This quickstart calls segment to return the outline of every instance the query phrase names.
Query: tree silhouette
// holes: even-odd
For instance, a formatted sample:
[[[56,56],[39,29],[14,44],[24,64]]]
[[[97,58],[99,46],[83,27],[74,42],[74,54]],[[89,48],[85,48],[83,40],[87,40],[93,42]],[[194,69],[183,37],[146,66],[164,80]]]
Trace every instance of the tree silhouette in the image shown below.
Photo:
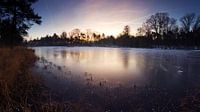
[[[187,14],[180,19],[180,21],[182,25],[182,30],[186,33],[190,32],[192,30],[192,26],[195,22],[195,14],[193,13],[189,14]]]
[[[193,27],[193,31],[197,31],[200,27],[200,17],[199,15],[196,19],[196,21]]]
[[[152,33],[151,29],[152,30],[150,25],[145,22],[146,23],[141,24],[143,25],[137,29],[137,34],[135,35],[140,36],[145,36],[145,34],[148,38],[151,34]]]
[[[123,33],[123,35],[129,36],[130,34],[130,28],[127,24],[124,28]]]
[[[165,33],[166,33],[176,26],[176,20],[174,18],[170,18],[168,13],[155,13],[157,14],[153,15],[148,19],[147,20],[145,23],[146,25],[144,26],[148,28],[145,28],[149,30],[147,31],[152,31],[155,35],[154,39],[155,38],[159,38],[163,39],[164,32]]]
[[[63,33],[59,36],[63,39],[66,39],[67,37],[67,33],[65,32],[61,32]]]
[[[25,36],[28,34],[27,31],[34,23],[39,24],[41,24],[41,17],[37,14],[35,13],[33,8],[31,7],[33,3],[34,3],[38,0],[1,0],[0,5],[0,31],[1,29],[0,35],[2,43],[11,45],[15,45],[21,43],[23,40],[23,36]]]
[[[173,18],[170,18],[168,22],[169,22],[167,28],[167,32],[177,32],[178,29],[177,20]]]

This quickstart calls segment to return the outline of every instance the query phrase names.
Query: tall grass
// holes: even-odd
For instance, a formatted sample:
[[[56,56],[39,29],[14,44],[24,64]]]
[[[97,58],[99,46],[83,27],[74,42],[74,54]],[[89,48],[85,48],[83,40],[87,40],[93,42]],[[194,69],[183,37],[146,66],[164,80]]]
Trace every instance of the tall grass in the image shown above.
[[[31,69],[37,59],[35,55],[33,50],[31,50],[21,47],[17,47],[13,48],[0,48],[0,110],[3,111],[7,112],[14,111],[25,111],[36,109],[34,106],[38,105],[38,99],[41,91],[40,88],[42,87],[40,83],[41,79],[35,75],[32,74]]]

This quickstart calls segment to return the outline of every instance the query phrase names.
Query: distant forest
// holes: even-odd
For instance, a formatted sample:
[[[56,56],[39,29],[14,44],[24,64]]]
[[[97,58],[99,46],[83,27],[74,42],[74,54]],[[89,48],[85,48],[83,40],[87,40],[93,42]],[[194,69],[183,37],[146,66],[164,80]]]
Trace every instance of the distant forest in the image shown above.
[[[82,33],[80,29],[75,29],[68,33],[64,32],[60,35],[59,35],[55,33],[51,36],[47,35],[47,36],[36,39],[24,43],[30,46],[107,46],[126,47],[159,48],[169,48],[171,49],[176,48],[199,49],[200,49],[200,17],[193,13],[187,14],[182,17],[178,20],[172,17],[167,13],[156,13],[148,18],[143,24],[140,28],[138,28],[136,36],[130,35],[130,29],[129,25],[125,26],[122,32],[117,37],[111,36],[105,36],[105,34],[100,34],[93,32],[89,30],[88,29],[86,33]]]

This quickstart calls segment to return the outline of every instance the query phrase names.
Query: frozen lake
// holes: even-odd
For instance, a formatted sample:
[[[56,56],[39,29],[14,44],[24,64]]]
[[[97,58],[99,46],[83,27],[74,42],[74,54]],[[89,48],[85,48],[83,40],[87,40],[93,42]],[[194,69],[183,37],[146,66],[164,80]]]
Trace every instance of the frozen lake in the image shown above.
[[[79,75],[81,76],[87,73],[88,74],[92,75],[93,78],[97,80],[105,80],[113,84],[119,83],[122,84],[127,84],[131,83],[140,84],[159,84],[160,86],[168,84],[170,85],[180,83],[181,79],[193,80],[195,84],[198,76],[199,79],[200,71],[200,51],[172,50],[161,50],[145,49],[123,48],[112,48],[90,47],[38,47],[33,49],[36,49],[36,53],[39,57],[43,57],[47,60],[59,66],[68,68],[74,75]]]
[[[79,99],[83,99],[84,104],[90,104],[95,107],[96,105],[105,110],[119,111],[120,109],[128,112],[131,108],[138,109],[138,105],[146,111],[147,111],[157,108],[158,112],[163,110],[167,112],[170,111],[179,111],[182,99],[188,95],[195,95],[196,88],[199,88],[200,83],[200,51],[182,50],[170,50],[148,49],[122,48],[91,47],[34,47],[36,54],[43,60],[38,65],[42,68],[47,71],[46,77],[50,76],[51,73],[53,76],[47,79],[49,84],[53,86],[61,94],[59,96],[68,100],[79,101]],[[50,81],[53,78],[57,80]]]

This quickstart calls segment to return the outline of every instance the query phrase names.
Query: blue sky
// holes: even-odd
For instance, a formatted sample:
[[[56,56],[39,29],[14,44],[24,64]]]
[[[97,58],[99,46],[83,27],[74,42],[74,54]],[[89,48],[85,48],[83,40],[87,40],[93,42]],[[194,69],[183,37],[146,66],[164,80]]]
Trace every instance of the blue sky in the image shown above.
[[[145,20],[151,15],[157,12],[167,12],[173,17],[178,19],[184,14],[193,12],[200,16],[200,10],[199,6],[200,4],[200,0],[40,0],[32,6],[41,17],[42,15],[42,21],[43,21],[41,25],[34,25],[29,31],[29,35],[28,39],[31,39],[47,35],[52,35],[54,32],[59,34],[64,31],[69,32],[75,28],[80,28],[83,32],[87,29],[91,29],[92,31],[96,31],[100,33],[104,33],[107,35],[118,35],[122,30],[125,25],[130,25],[132,34],[135,34],[138,27],[140,27]]]

